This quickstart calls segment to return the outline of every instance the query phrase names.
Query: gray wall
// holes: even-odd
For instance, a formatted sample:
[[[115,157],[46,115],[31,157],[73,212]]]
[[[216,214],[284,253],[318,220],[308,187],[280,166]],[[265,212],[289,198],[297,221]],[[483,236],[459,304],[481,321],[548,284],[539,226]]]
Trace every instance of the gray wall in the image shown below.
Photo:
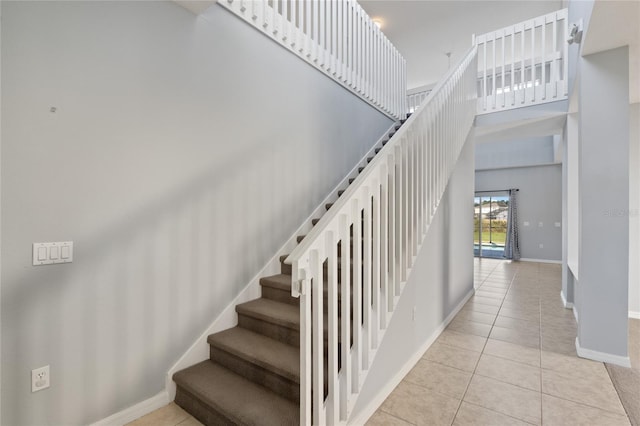
[[[499,190],[511,188],[518,188],[518,217],[519,221],[521,254],[522,258],[558,261],[562,261],[562,241],[561,228],[554,225],[562,222],[562,170],[560,164],[542,166],[510,168],[493,170],[477,171],[475,177],[475,191]],[[524,222],[529,222],[529,226],[525,226]]]
[[[353,418],[357,417],[419,349],[423,346],[451,312],[473,288],[473,189],[474,175],[473,171],[474,153],[473,141],[470,137],[465,146],[416,260],[382,344],[371,367],[353,412]],[[411,319],[414,306],[416,310],[415,321]]]
[[[630,148],[629,179],[630,177],[629,209],[630,213],[629,218],[629,309],[636,317],[640,316],[640,103],[634,103],[629,106],[630,112]]]
[[[198,17],[171,2],[2,2],[2,288],[2,389],[2,424],[88,424],[161,392],[167,369],[259,270],[392,122],[387,118],[220,7]],[[69,240],[76,244],[73,264],[31,267],[31,243]],[[51,364],[51,389],[30,393],[30,369]]]
[[[579,122],[580,132],[579,155],[579,200],[580,222],[579,279],[576,288],[576,300],[578,315],[578,338],[581,347],[601,354],[627,357],[627,340],[629,273],[629,79],[628,48],[624,47],[580,58],[580,78],[579,83],[580,97]]]
[[[480,143],[476,144],[475,165],[476,170],[526,166],[541,164],[548,164],[554,162],[554,143],[553,136],[546,136],[544,137],[539,137],[505,141]]]

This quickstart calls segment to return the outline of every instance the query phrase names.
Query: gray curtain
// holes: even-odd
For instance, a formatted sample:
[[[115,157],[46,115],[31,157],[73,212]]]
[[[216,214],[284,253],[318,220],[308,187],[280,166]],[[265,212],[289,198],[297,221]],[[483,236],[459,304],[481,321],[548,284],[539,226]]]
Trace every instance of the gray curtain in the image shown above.
[[[504,257],[508,259],[517,260],[521,259],[520,253],[518,224],[517,205],[517,197],[518,189],[509,189],[509,206],[507,228],[506,243],[504,253]]]

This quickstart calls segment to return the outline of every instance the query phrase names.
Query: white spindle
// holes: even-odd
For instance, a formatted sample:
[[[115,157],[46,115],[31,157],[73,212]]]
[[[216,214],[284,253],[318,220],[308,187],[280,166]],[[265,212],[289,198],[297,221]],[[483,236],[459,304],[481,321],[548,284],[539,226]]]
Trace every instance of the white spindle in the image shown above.
[[[403,243],[402,224],[404,213],[403,208],[403,197],[404,191],[402,175],[403,163],[402,165],[403,149],[399,140],[395,147],[395,156],[396,166],[395,179],[396,183],[395,190],[395,235],[395,249],[394,267],[396,275],[395,276],[395,294],[400,295],[400,284],[402,280],[402,249]]]
[[[542,59],[541,66],[541,76],[542,96],[542,100],[546,99],[546,91],[547,86],[546,81],[546,23],[547,25],[546,17],[543,17],[542,20],[541,45],[541,55]]]
[[[492,35],[492,58],[493,62],[492,77],[492,109],[496,110],[496,97],[497,99],[496,92],[496,37],[495,32]]]
[[[363,299],[363,325],[362,348],[362,362],[365,367],[369,365],[371,342],[371,309],[372,263],[371,220],[371,195],[370,188],[365,186],[362,190],[363,202],[363,214],[362,218],[363,236],[363,261],[362,265],[363,273],[362,285],[363,291],[362,295]],[[359,241],[353,243],[360,244]]]
[[[310,0],[305,3],[305,15],[306,20],[305,31],[305,51],[307,58],[311,59],[312,53],[312,46],[311,48],[313,42],[312,37],[312,1]]]
[[[568,94],[568,48],[568,43],[562,43],[564,48],[563,51],[563,58],[562,62],[563,74],[563,95],[566,97]],[[562,19],[564,31],[563,33],[563,37],[567,38],[569,29],[568,24],[568,18],[567,11],[565,8],[562,12]]]
[[[526,25],[523,24],[522,28],[521,43],[521,83],[522,88],[521,93],[521,103],[525,104],[524,103],[526,99],[526,92],[525,69],[525,43]]]
[[[552,54],[554,54],[550,62],[550,80],[552,84],[552,96],[557,99],[558,93],[559,76],[558,73],[558,62],[556,59],[555,54],[557,47],[557,35],[558,21],[555,15],[552,24]]]
[[[319,51],[318,55],[319,65],[324,68],[327,60],[326,55],[326,50],[327,46],[326,39],[326,6],[327,2],[324,0],[319,0],[315,2],[318,6],[319,20],[318,18],[319,26],[319,32],[318,47]]]
[[[504,31],[502,31],[501,34],[502,60],[501,64],[502,72],[501,78],[502,96],[502,106],[504,109],[505,105],[505,90],[506,86],[505,71],[506,66],[505,49],[506,35]]]
[[[487,100],[488,96],[487,85],[487,45],[486,36],[485,36],[483,44],[483,56],[484,60],[483,71],[483,89],[482,94],[484,110],[486,111],[487,107]]]
[[[515,79],[515,27],[511,27],[511,63],[510,86],[510,91],[511,105],[513,106],[515,103],[516,90]]]
[[[353,297],[353,333],[352,356],[352,392],[358,392],[360,385],[360,372],[362,368],[362,336],[361,332],[362,308],[362,248],[361,242],[362,238],[362,223],[361,214],[362,210],[358,198],[354,198],[352,202],[352,222],[353,226],[352,247],[352,256],[353,262],[352,271],[353,281],[352,285]]]
[[[379,303],[380,320],[381,328],[386,329],[387,325],[387,313],[391,310],[388,306],[389,286],[388,264],[389,248],[389,182],[388,159],[381,165],[380,176],[381,183],[380,194],[380,253],[379,251],[380,265],[379,271],[381,295]]]
[[[327,377],[328,381],[327,412],[327,416],[328,424],[336,425],[339,423],[340,411],[338,369],[338,350],[339,346],[338,337],[338,283],[337,240],[333,231],[328,231],[325,235],[325,250],[328,256],[327,263],[327,292],[328,300],[327,315],[328,337],[327,341],[328,347],[328,361],[327,365],[328,371]],[[345,317],[342,321],[346,321]]]
[[[337,41],[339,24],[338,15],[338,3],[334,0],[329,3],[331,10],[331,61],[329,66],[331,71],[333,75],[338,75],[337,66],[338,50]]]
[[[312,293],[316,295],[313,299],[312,317],[313,327],[312,337],[313,341],[312,350],[313,354],[312,358],[313,370],[313,391],[312,395],[313,401],[313,423],[319,425],[325,424],[324,397],[324,336],[323,313],[323,262],[317,250],[310,251],[310,261],[312,280]]]
[[[389,241],[388,248],[389,252],[388,257],[388,277],[389,284],[387,289],[388,305],[389,312],[393,311],[395,297],[396,269],[396,242],[397,238],[396,227],[396,215],[397,185],[396,181],[397,165],[397,161],[393,151],[387,155],[389,202],[388,210],[389,212],[389,221],[388,225]]]
[[[340,419],[344,421],[347,418],[350,396],[352,392],[351,381],[351,359],[350,355],[351,349],[350,345],[351,335],[351,321],[346,320],[352,318],[350,309],[351,291],[350,287],[351,275],[351,246],[350,223],[346,214],[340,215],[340,237],[341,241],[340,245],[341,251],[341,316],[342,320],[341,325],[341,355],[343,374],[340,375]]]
[[[277,36],[279,29],[279,19],[280,15],[278,10],[278,6],[279,0],[272,0],[272,33]]]
[[[381,223],[380,216],[380,184],[378,181],[378,176],[374,176],[373,182],[371,215],[372,228],[371,243],[372,247],[371,254],[371,269],[372,273],[371,286],[372,290],[371,299],[371,319],[370,323],[371,333],[371,348],[377,349],[379,345],[380,315],[380,227]]]
[[[266,30],[268,26],[268,10],[269,6],[268,5],[268,1],[264,0],[263,0],[262,15],[263,23],[262,21],[262,26],[264,30]]]
[[[535,102],[536,98],[536,87],[535,83],[536,71],[536,66],[535,43],[535,22],[532,22],[531,27],[531,81],[532,89],[531,102]]]

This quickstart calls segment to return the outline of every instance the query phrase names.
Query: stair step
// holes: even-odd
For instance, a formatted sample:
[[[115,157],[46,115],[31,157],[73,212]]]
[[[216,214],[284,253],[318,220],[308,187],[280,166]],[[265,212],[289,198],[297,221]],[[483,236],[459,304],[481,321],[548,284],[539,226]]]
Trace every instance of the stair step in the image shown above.
[[[339,198],[346,190],[339,190],[338,193]]]
[[[298,346],[300,341],[299,338],[299,307],[291,304],[279,302],[265,298],[260,298],[252,301],[237,305],[235,310],[238,314],[238,325],[242,327],[269,337],[292,346]]]
[[[316,218],[312,219],[312,225],[315,226],[320,220],[320,218]],[[339,195],[341,195],[340,193],[339,191]]]
[[[332,207],[334,203],[329,203],[325,204],[325,206],[326,210],[328,210]]]
[[[376,148],[375,151],[376,155],[377,154],[381,151],[382,148]]]
[[[176,403],[206,425],[234,424],[251,425],[299,425],[299,406],[295,403],[272,392],[266,388],[256,384],[214,362],[207,360],[174,374],[173,379],[177,383]]]
[[[385,140],[382,142],[382,146],[385,146],[389,141],[390,140]]]
[[[396,131],[400,129],[402,124],[396,124],[395,129]]]
[[[209,336],[207,340],[210,346],[210,356],[212,360],[254,382],[259,383],[278,394],[295,402],[299,401],[299,348],[283,343],[271,338],[240,327],[235,327]]]
[[[350,178],[349,180],[349,184],[354,183],[352,182],[356,179],[354,178]]]
[[[360,173],[364,170],[365,167],[359,167],[358,170],[359,174]]]
[[[271,300],[296,306],[296,308],[299,304],[299,299],[291,296],[291,265],[281,264],[282,269],[288,268],[288,273],[284,272],[281,274],[261,278],[260,283],[262,290],[262,296]],[[285,260],[287,255],[281,257],[281,262]]]
[[[367,159],[367,163],[370,163],[373,159],[375,157],[368,157]]]

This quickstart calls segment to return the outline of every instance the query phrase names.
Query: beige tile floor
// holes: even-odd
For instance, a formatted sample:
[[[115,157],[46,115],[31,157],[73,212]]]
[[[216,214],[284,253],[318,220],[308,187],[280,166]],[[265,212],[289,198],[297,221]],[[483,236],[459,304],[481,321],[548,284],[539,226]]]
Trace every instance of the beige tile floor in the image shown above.
[[[576,322],[571,311],[565,309],[560,302],[560,265],[533,263],[519,263],[488,259],[475,259],[475,281],[476,293],[372,417],[366,426],[389,425],[485,425],[489,426],[514,425],[630,425],[629,421],[603,363],[577,358],[575,351]],[[173,403],[129,424],[133,426],[193,426],[201,423]]]
[[[475,294],[421,359],[368,421],[367,426],[388,425],[590,425],[630,425],[629,421],[603,363],[578,358],[575,351],[576,322],[571,311],[564,308],[560,302],[561,272],[559,265],[486,259],[475,259]]]

